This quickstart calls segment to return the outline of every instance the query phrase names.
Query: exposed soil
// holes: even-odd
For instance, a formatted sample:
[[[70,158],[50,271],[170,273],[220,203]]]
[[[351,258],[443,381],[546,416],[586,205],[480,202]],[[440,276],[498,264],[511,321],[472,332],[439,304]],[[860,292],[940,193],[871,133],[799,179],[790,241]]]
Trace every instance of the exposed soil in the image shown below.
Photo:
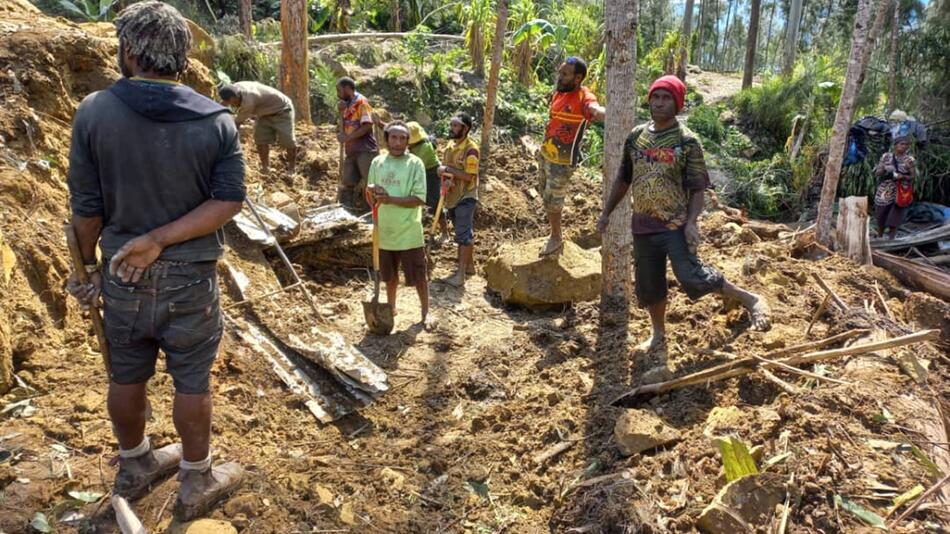
[[[624,408],[608,404],[618,395],[643,381],[644,374],[665,361],[676,376],[726,360],[829,336],[855,326],[852,319],[833,312],[822,317],[807,336],[804,331],[824,294],[810,277],[816,273],[851,305],[864,309],[879,285],[899,323],[914,324],[916,312],[947,315],[947,304],[910,293],[885,272],[833,257],[817,261],[793,257],[791,241],[746,239],[717,210],[704,217],[702,256],[731,280],[770,299],[775,318],[771,333],[751,332],[746,312],[713,296],[691,304],[674,284],[669,305],[669,353],[646,355],[632,350],[649,332],[649,319],[641,309],[602,311],[594,301],[544,313],[505,307],[476,275],[464,293],[439,282],[432,283],[432,306],[440,325],[430,333],[418,327],[419,307],[413,290],[400,290],[395,334],[383,338],[366,333],[360,304],[370,288],[364,271],[301,266],[324,320],[319,323],[297,293],[283,294],[229,315],[262,325],[281,336],[317,327],[335,330],[389,373],[391,389],[374,403],[330,425],[320,425],[229,325],[213,374],[215,457],[242,462],[248,474],[244,487],[211,513],[245,532],[663,532],[694,532],[697,515],[724,484],[719,453],[704,431],[711,413],[720,431],[737,433],[750,446],[763,445],[765,459],[790,451],[791,455],[770,470],[796,479],[788,532],[858,532],[865,524],[833,504],[837,493],[883,515],[890,501],[873,498],[872,484],[887,484],[904,492],[919,484],[929,488],[935,477],[913,453],[871,448],[868,438],[915,444],[946,471],[947,441],[922,437],[927,425],[939,424],[933,406],[947,406],[950,377],[946,353],[931,344],[828,363],[825,372],[851,385],[811,381],[778,372],[802,391],[789,395],[758,374],[683,389],[638,403],[681,431],[684,439],[666,448],[625,459],[612,440],[613,425]],[[88,323],[62,289],[70,267],[60,228],[68,213],[64,175],[71,117],[81,97],[114,81],[114,40],[92,36],[80,27],[20,10],[0,21],[0,74],[12,70],[17,80],[0,75],[0,231],[18,261],[7,283],[0,272],[0,360],[8,356],[21,383],[0,399],[0,407],[29,398],[35,414],[0,415],[0,531],[23,532],[36,511],[54,518],[76,507],[87,519],[57,528],[57,532],[118,532],[105,503],[70,506],[67,490],[108,492],[116,469],[107,464],[117,451],[105,410],[105,379]],[[479,260],[502,243],[543,236],[541,201],[532,195],[538,168],[519,145],[506,145],[493,150],[477,220]],[[302,173],[285,179],[280,162],[271,177],[260,177],[249,137],[246,141],[251,191],[284,192],[304,207],[334,202],[338,176],[333,126],[320,126],[302,130]],[[593,224],[600,204],[600,184],[580,178],[567,202],[567,235],[587,248],[599,245]],[[147,429],[156,446],[174,442],[171,379],[160,371],[149,386],[155,414]],[[134,506],[149,531],[180,532],[169,516],[177,482],[170,478]],[[249,275],[252,295],[276,286],[276,277],[260,254],[236,241],[227,258]],[[947,525],[947,508],[929,508],[904,521],[898,531],[921,532],[929,525]],[[930,364],[929,384],[917,386],[894,362],[908,352]],[[454,247],[431,250],[436,279],[451,272]],[[564,439],[574,444],[539,467],[531,459]],[[875,324],[898,336],[906,327],[873,314]],[[626,469],[631,475],[579,487],[583,481]]]

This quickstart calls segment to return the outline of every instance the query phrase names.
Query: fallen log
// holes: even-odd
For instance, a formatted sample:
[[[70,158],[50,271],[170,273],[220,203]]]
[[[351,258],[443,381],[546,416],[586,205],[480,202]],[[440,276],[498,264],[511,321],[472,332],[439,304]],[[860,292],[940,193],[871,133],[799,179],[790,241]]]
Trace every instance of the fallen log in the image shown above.
[[[873,251],[873,261],[874,265],[884,268],[893,274],[898,280],[912,288],[928,292],[950,303],[950,274],[938,268],[922,264],[884,252]]]
[[[786,358],[766,363],[754,357],[741,358],[725,364],[668,381],[644,385],[633,389],[619,396],[609,403],[614,406],[625,398],[648,394],[654,395],[696,384],[713,382],[748,374],[760,367],[774,369],[784,365],[791,366],[809,364],[832,359],[893,348],[919,342],[939,339],[940,330],[925,330],[920,332],[882,341],[862,344],[841,348],[790,356]],[[867,332],[855,330],[850,332]]]
[[[871,246],[878,251],[893,251],[905,249],[915,246],[921,246],[946,240],[950,240],[950,224],[945,224],[933,229],[897,239],[871,239]]]
[[[394,39],[403,39],[410,36],[420,36],[426,39],[435,40],[464,43],[464,37],[456,35],[425,33],[417,32],[364,32],[358,33],[329,34],[307,37],[308,45],[312,45],[327,44],[353,40]],[[279,41],[265,43],[261,46],[278,48],[283,44]]]

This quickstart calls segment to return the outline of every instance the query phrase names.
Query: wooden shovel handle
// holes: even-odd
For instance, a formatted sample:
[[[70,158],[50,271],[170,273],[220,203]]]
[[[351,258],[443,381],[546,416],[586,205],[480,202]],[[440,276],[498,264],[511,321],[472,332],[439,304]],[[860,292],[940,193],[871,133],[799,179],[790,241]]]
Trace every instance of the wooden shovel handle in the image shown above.
[[[72,225],[68,224],[64,226],[64,231],[73,265],[74,270],[77,274],[78,281],[83,284],[89,283],[89,278],[86,271],[75,230]],[[108,377],[111,377],[111,361],[108,343],[105,334],[103,320],[100,314],[98,306],[94,306],[89,313],[98,342],[104,366]]]

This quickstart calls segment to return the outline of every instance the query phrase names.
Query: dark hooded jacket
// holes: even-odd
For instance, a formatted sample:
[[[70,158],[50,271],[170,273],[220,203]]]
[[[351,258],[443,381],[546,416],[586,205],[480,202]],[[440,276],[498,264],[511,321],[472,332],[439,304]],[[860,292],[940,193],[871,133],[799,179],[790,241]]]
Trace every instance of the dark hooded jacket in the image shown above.
[[[110,258],[128,241],[182,217],[209,199],[243,202],[245,166],[237,129],[229,110],[186,86],[175,83],[122,78],[108,89],[89,94],[79,106],[74,119],[70,151],[68,181],[73,214],[83,217],[103,217],[103,227],[100,244],[104,258]],[[220,229],[214,233],[164,248],[159,260],[194,262],[217,260],[223,252],[223,233]]]

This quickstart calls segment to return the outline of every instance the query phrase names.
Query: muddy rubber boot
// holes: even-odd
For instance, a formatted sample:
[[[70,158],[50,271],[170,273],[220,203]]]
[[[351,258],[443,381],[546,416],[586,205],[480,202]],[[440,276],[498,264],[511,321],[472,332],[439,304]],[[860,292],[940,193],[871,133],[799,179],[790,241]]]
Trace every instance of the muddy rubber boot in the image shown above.
[[[181,470],[179,474],[180,487],[174,510],[175,518],[182,522],[190,521],[207,513],[216,502],[236,490],[241,484],[243,476],[243,470],[240,465],[234,462],[229,462],[203,471],[193,470]]]
[[[340,187],[338,190],[338,202],[345,208],[349,210],[354,210],[353,199],[354,192],[352,188]]]
[[[151,484],[172,473],[177,469],[182,457],[181,445],[177,443],[158,449],[153,449],[138,457],[120,459],[120,467],[115,479],[114,492],[130,500],[135,500],[145,495],[150,488]]]

